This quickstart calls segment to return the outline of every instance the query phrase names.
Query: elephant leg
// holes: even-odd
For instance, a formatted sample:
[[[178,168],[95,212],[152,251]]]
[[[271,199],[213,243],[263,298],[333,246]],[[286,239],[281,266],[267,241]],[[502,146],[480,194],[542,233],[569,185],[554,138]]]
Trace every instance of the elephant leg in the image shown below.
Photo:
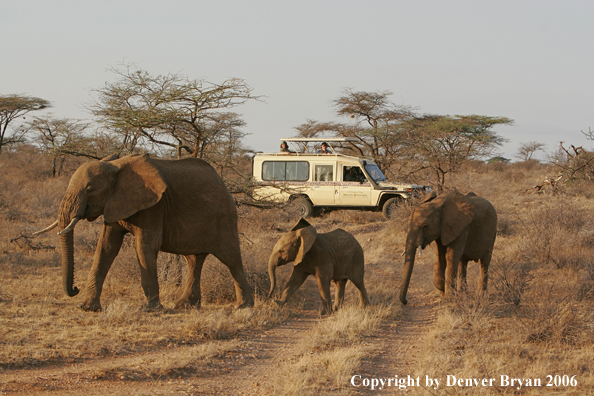
[[[185,256],[188,267],[188,274],[184,292],[174,305],[176,309],[195,307],[196,308],[200,308],[201,304],[201,291],[200,287],[201,273],[205,259],[209,255],[207,253],[196,255],[189,255]]]
[[[464,259],[460,261],[458,269],[457,290],[461,292],[466,291],[467,289],[467,265],[469,260],[465,259]]]
[[[284,305],[295,291],[302,285],[309,275],[310,274],[299,271],[293,270],[293,271],[282,293],[281,298],[278,302],[280,305]]]
[[[434,285],[441,293],[443,295],[445,291],[445,273],[447,265],[446,256],[446,247],[440,244],[441,243],[436,243],[435,257],[434,272]]]
[[[239,248],[239,243],[237,240],[237,248],[231,248],[227,251],[221,254],[214,254],[218,259],[229,268],[230,271],[233,278],[236,292],[236,308],[241,308],[252,307],[254,304],[251,288],[245,275],[241,255]]]
[[[331,280],[330,277],[325,275],[318,272],[316,275],[316,279],[320,293],[322,301],[322,309],[321,314],[323,315],[332,314],[332,306],[330,288],[330,284]]]
[[[342,307],[344,300],[344,296],[346,284],[348,280],[346,279],[343,279],[339,280],[335,280],[333,281],[335,285],[335,300],[333,308],[335,310],[337,310]]]
[[[108,272],[115,258],[119,252],[126,232],[125,230],[104,225],[96,249],[92,266],[87,279],[85,292],[86,296],[85,300],[80,304],[80,308],[86,311],[101,311],[100,297],[102,292],[103,285]]]
[[[365,287],[363,279],[357,279],[355,280],[351,279],[352,283],[356,286],[359,292],[360,302],[360,306],[363,307],[370,305],[370,301]]]
[[[489,252],[483,256],[480,260],[480,269],[479,286],[479,290],[484,291],[486,291],[488,282],[488,271],[490,263],[492,256],[492,252],[490,249]]]
[[[457,277],[459,264],[461,260],[468,231],[465,231],[465,235],[446,247],[446,261],[447,263],[445,277],[445,286],[444,297],[448,298],[454,295],[456,288],[456,279]]]
[[[157,258],[160,245],[160,238],[156,235],[146,235],[151,233],[140,232],[136,237],[135,241],[136,249],[141,275],[141,285],[148,302],[148,309],[158,309],[162,308],[160,303],[157,264]]]

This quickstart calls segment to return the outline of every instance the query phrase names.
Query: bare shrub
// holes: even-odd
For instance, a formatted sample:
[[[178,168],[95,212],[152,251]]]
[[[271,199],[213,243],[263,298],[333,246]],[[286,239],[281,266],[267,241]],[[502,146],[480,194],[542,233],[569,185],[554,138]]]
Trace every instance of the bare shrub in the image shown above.
[[[516,307],[520,305],[524,293],[532,276],[530,272],[531,269],[529,264],[522,262],[501,260],[495,257],[490,266],[490,280],[489,285],[493,301],[501,302],[504,304],[512,304]]]
[[[533,208],[528,212],[524,221],[525,225],[525,232],[522,236],[523,240],[522,250],[530,259],[543,263],[554,263],[559,269],[568,266],[574,268],[582,268],[589,263],[594,251],[590,248],[593,236],[591,231],[586,231],[594,227],[594,222],[589,211],[576,206],[568,197],[558,197],[560,198],[543,201],[540,206]],[[567,241],[573,241],[569,245]]]
[[[499,213],[497,221],[497,237],[506,236],[512,236],[516,232],[517,222],[513,218],[508,215]]]

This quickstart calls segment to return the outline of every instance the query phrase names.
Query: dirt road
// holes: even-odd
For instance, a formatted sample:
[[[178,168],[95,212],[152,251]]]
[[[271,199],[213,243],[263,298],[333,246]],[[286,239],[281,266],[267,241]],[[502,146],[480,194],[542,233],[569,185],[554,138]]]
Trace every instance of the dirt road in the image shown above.
[[[320,318],[316,309],[305,310],[299,318],[291,319],[288,323],[265,331],[246,333],[236,339],[216,342],[212,349],[225,351],[208,357],[200,367],[178,368],[168,371],[167,362],[191,361],[197,350],[195,346],[179,347],[126,356],[110,357],[32,369],[0,371],[0,395],[229,395],[271,395],[270,383],[283,363],[300,352],[296,350],[297,340],[306,336],[308,331]],[[410,305],[405,307],[401,320],[384,324],[378,335],[364,340],[365,355],[357,374],[372,377],[387,377],[413,375],[411,368],[415,361],[418,348],[435,317],[437,303],[434,295],[426,291],[410,289]],[[364,394],[377,393],[360,387],[354,391]],[[166,373],[159,376],[146,374],[156,372]]]

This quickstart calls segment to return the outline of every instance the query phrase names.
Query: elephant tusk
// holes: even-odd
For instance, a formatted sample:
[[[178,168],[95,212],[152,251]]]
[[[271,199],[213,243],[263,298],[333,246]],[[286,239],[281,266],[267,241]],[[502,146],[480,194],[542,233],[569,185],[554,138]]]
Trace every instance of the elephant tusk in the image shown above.
[[[58,225],[58,221],[57,219],[54,223],[44,229],[33,233],[32,235],[35,236],[45,233],[57,227]]]
[[[81,218],[80,216],[75,216],[67,227],[63,230],[58,233],[58,235],[61,235],[69,232],[72,231],[76,224]]]

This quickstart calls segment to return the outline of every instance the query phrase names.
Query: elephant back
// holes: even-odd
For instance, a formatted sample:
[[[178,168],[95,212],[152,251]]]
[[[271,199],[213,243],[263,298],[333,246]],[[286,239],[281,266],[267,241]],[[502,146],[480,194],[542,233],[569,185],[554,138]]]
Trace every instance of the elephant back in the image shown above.
[[[235,213],[235,205],[232,197],[221,178],[210,164],[203,160],[195,158],[186,158],[178,160],[154,160],[156,165],[160,170],[166,179],[172,193],[177,193],[176,202],[183,204],[186,199],[188,200],[187,204],[194,205],[204,205],[205,208],[211,208],[220,207],[221,210],[231,210]]]
[[[348,232],[342,229],[337,229],[326,233],[318,234],[318,239],[321,239],[326,247],[330,252],[333,261],[335,265],[335,272],[334,276],[340,278],[349,278],[355,268],[364,266],[364,255],[362,247],[354,236]]]
[[[476,208],[476,214],[474,219],[470,226],[468,240],[464,254],[472,260],[479,260],[488,250],[492,250],[496,238],[497,222],[497,214],[495,209],[489,201],[481,197],[475,196],[470,198]]]

